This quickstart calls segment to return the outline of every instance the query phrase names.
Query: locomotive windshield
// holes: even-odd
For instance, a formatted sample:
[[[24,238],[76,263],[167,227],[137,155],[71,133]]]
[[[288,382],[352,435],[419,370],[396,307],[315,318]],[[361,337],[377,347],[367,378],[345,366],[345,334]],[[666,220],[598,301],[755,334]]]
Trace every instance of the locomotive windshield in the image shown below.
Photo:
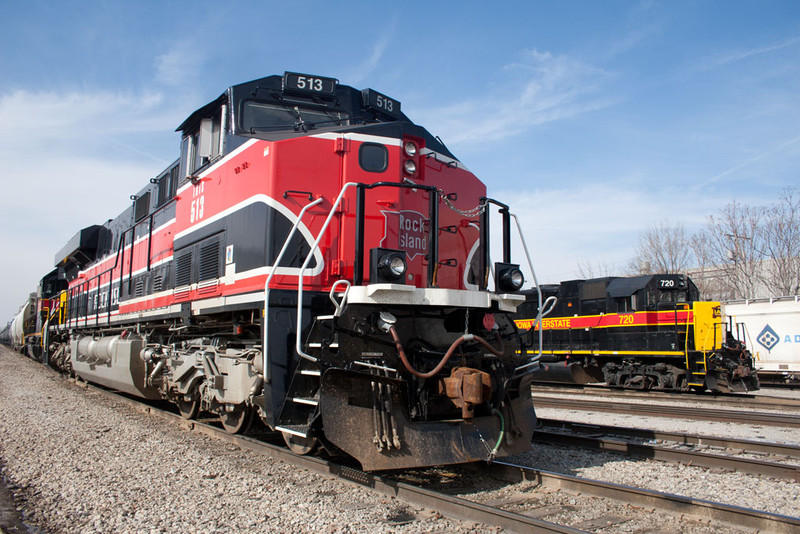
[[[244,130],[253,133],[257,131],[287,129],[293,129],[297,130],[311,128],[320,125],[330,126],[346,124],[347,114],[342,112],[302,109],[298,107],[288,107],[269,104],[251,100],[244,103],[241,122]]]

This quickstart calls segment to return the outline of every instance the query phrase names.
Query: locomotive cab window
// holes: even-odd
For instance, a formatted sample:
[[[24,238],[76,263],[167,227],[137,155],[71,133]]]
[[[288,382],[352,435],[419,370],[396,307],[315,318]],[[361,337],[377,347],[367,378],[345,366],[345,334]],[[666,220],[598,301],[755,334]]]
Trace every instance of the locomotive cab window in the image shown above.
[[[363,143],[359,150],[359,163],[362,169],[368,172],[374,172],[378,173],[383,172],[388,168],[388,150],[384,145],[372,143]]]
[[[194,130],[187,130],[182,142],[182,154],[186,171],[185,176],[190,176],[221,156],[224,144],[223,125],[227,107],[222,106],[216,110],[213,117],[202,118]]]
[[[303,109],[298,107],[278,106],[252,100],[244,101],[242,112],[241,127],[244,131],[252,134],[261,131],[288,129],[295,130],[312,129],[316,127],[336,126],[346,124],[347,115],[340,112],[333,112],[322,110],[315,110]]]

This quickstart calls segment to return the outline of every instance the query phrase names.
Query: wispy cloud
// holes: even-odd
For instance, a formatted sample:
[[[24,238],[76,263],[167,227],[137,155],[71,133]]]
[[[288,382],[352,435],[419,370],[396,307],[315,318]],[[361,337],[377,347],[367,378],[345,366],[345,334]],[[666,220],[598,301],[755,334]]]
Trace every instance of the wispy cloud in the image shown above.
[[[3,278],[16,281],[6,285],[0,295],[0,305],[11,307],[18,305],[27,290],[35,288],[40,277],[53,267],[53,255],[79,228],[100,223],[124,210],[129,204],[128,196],[139,190],[178,153],[178,137],[169,133],[177,123],[176,112],[159,93],[137,94],[107,92],[67,93],[19,91],[0,96],[0,178],[5,192],[0,198],[0,227],[5,228],[4,245],[25,261],[7,262]],[[158,140],[164,140],[165,146],[158,148]],[[11,311],[6,308],[3,318]]]
[[[175,43],[168,52],[157,57],[155,61],[156,77],[159,82],[169,86],[180,86],[192,84],[200,79],[204,58],[201,47],[195,42],[190,40],[183,40]]]
[[[471,99],[429,112],[425,122],[438,125],[439,132],[452,144],[494,141],[518,134],[531,126],[567,118],[612,105],[616,100],[602,93],[602,89],[614,75],[608,72],[563,55],[555,55],[533,49],[525,52],[521,60],[505,66],[494,81],[499,82],[495,89],[488,90],[478,99]]]
[[[764,159],[800,142],[800,136],[798,136],[783,142],[731,167],[720,173],[697,185],[693,189],[698,190],[720,180],[720,179],[733,174],[747,167],[752,164]]]
[[[693,70],[704,71],[711,70],[728,65],[757,56],[774,52],[800,44],[800,37],[794,37],[781,41],[747,49],[740,49],[711,55],[700,58],[693,66]]]
[[[44,190],[53,198],[61,199],[74,198],[70,206],[90,205],[126,198],[145,184],[148,178],[170,162],[178,151],[178,140],[171,146],[157,147],[151,138],[167,139],[177,121],[174,111],[166,111],[164,99],[158,94],[133,95],[108,92],[59,94],[52,92],[17,92],[0,97],[0,180],[4,182],[5,193],[0,200],[0,223],[14,224],[19,198],[36,199]],[[68,214],[60,214],[61,219],[71,219],[83,210],[73,210]]]
[[[369,56],[363,60],[360,64],[356,65],[350,73],[346,77],[347,83],[353,85],[357,86],[363,82],[380,64],[383,57],[392,38],[396,24],[396,19],[393,19],[390,24],[386,27],[372,47]]]
[[[610,39],[597,53],[607,61],[631,51],[635,50],[655,37],[663,33],[665,21],[661,13],[660,4],[652,0],[644,0],[633,6],[628,13],[624,31],[620,32],[614,39]]]
[[[511,211],[519,217],[540,283],[553,283],[579,276],[579,262],[589,262],[603,257],[603,265],[613,270],[615,274],[623,274],[628,261],[635,255],[635,246],[640,235],[658,221],[667,220],[683,223],[689,233],[704,225],[706,216],[718,209],[716,198],[703,198],[692,204],[674,202],[680,191],[659,190],[651,191],[637,179],[621,179],[601,180],[596,184],[586,186],[572,185],[550,189],[491,191],[492,196],[509,199]],[[500,249],[492,251],[493,257],[500,257]],[[494,244],[501,243],[499,235],[493,237]],[[514,256],[513,261],[524,261],[521,256]],[[630,182],[640,182],[636,187]],[[515,245],[514,250],[522,250]]]
[[[13,147],[28,146],[34,149],[52,143],[50,151],[71,150],[77,145],[96,144],[111,135],[116,135],[168,130],[177,120],[174,112],[164,109],[164,99],[158,92],[138,95],[108,92],[80,93],[69,93],[17,91],[0,97],[0,151]]]

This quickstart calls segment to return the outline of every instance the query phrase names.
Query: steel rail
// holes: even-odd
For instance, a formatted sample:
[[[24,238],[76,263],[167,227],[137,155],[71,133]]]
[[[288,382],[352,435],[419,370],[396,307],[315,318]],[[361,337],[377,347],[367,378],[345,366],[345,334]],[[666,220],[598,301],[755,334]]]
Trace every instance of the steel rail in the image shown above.
[[[684,402],[694,402],[715,405],[721,404],[738,407],[749,408],[756,406],[763,409],[786,410],[798,410],[800,406],[800,399],[794,398],[773,397],[764,395],[760,396],[746,393],[725,394],[721,393],[708,393],[698,394],[656,391],[624,390],[616,390],[605,387],[584,385],[570,386],[557,386],[536,384],[531,391],[535,394],[566,394],[592,396],[598,396],[606,398],[629,398],[650,400]]]
[[[741,411],[657,404],[626,403],[596,400],[585,400],[566,397],[552,397],[533,395],[534,406],[538,408],[543,407],[566,409],[575,409],[585,411],[620,413],[660,417],[675,417],[694,420],[706,420],[746,424],[774,426],[800,427],[800,416],[788,414],[782,414],[762,412]]]
[[[787,479],[800,482],[800,466],[746,458],[728,456],[703,452],[678,449],[653,445],[633,443],[621,440],[541,431],[536,430],[533,437],[534,442],[553,445],[562,445],[617,453],[669,462],[675,462],[688,465],[729,470],[763,475]]]
[[[544,487],[576,492],[619,501],[641,507],[651,507],[688,516],[705,521],[709,519],[739,528],[749,528],[761,531],[781,533],[795,533],[800,531],[800,518],[766,512],[672,494],[610,483],[550,472],[503,462],[496,462],[488,466],[484,464],[471,464],[477,469],[512,483],[527,481],[534,482]]]
[[[794,458],[800,458],[800,445],[761,441],[672,432],[624,427],[599,425],[541,418],[537,418],[537,423],[540,427],[560,429],[575,433],[611,435],[640,439],[669,441],[686,445],[699,445],[786,456]]]

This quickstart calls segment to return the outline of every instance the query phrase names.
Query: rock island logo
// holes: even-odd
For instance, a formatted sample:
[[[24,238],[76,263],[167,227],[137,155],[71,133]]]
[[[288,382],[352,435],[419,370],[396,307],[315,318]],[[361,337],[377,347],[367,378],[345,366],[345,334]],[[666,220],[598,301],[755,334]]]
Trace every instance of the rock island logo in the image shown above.
[[[382,247],[391,248],[398,248],[404,250],[410,261],[418,255],[427,255],[428,243],[427,220],[420,212],[408,210],[400,211],[383,211],[385,222],[385,229],[384,236],[380,243]],[[392,243],[388,237],[393,234],[398,235],[398,240],[396,244]]]
[[[755,340],[769,351],[770,351],[780,342],[780,338],[776,332],[767,324]]]

